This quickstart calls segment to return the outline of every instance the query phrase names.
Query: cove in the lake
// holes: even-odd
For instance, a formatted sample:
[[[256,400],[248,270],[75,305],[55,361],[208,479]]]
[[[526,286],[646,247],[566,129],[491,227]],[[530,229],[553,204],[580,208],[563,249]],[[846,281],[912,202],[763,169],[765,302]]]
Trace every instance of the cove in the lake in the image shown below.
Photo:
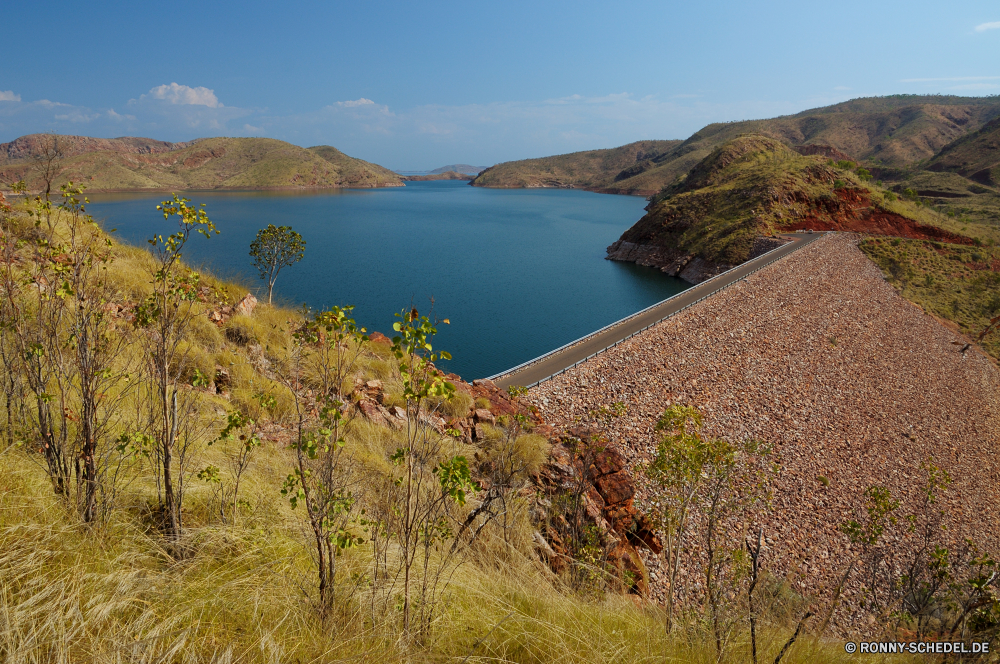
[[[468,379],[488,376],[542,354],[686,289],[690,285],[651,268],[604,260],[605,249],[643,215],[643,198],[554,189],[498,190],[471,187],[460,181],[411,182],[404,188],[307,192],[192,192],[184,195],[205,208],[222,234],[207,240],[200,236],[193,239],[184,258],[193,265],[258,288],[262,285],[247,253],[257,230],[269,224],[292,226],[307,242],[304,261],[282,271],[275,285],[276,298],[285,305],[308,304],[311,308],[353,304],[357,323],[392,336],[393,314],[413,305],[428,314],[434,297],[434,315],[452,322],[441,327],[434,347],[450,351],[455,359],[439,365]],[[141,247],[152,234],[173,232],[154,207],[166,194],[94,194],[88,210],[120,239]]]

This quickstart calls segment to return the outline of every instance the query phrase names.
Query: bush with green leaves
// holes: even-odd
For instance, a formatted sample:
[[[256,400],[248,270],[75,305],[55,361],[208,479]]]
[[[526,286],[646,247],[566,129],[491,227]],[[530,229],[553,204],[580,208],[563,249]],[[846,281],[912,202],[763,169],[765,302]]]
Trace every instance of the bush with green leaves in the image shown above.
[[[747,580],[741,571],[743,536],[751,532],[770,505],[773,481],[778,469],[771,459],[771,450],[767,445],[752,439],[736,442],[708,437],[703,434],[703,416],[695,407],[674,405],[665,410],[655,427],[660,434],[655,456],[644,470],[653,505],[650,515],[659,527],[664,539],[663,558],[667,573],[666,624],[668,632],[672,627],[677,603],[682,600],[691,601],[680,575],[688,540],[693,535],[692,521],[697,520],[706,558],[703,562],[705,599],[718,653],[722,655],[727,624],[736,618],[721,599]],[[740,533],[738,540],[730,541],[726,533]]]
[[[276,226],[269,224],[266,228],[259,231],[250,246],[250,255],[253,259],[254,266],[258,269],[261,279],[266,280],[268,289],[268,303],[272,304],[273,287],[279,273],[284,267],[288,267],[303,259],[306,242],[298,232],[294,231],[290,226]]]
[[[895,629],[914,630],[920,639],[993,638],[1000,630],[1000,595],[997,591],[998,563],[970,539],[957,540],[950,535],[948,514],[939,501],[952,482],[949,474],[930,459],[919,465],[926,478],[914,502],[916,510],[903,514],[902,501],[883,486],[870,486],[864,492],[855,517],[841,524],[840,529],[859,550],[858,558],[862,572],[862,606]]]

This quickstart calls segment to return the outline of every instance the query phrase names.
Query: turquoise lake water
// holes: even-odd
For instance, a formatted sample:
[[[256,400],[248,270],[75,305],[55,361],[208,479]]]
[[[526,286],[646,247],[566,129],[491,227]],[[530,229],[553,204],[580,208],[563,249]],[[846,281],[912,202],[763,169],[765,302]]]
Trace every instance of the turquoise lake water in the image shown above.
[[[404,188],[310,192],[193,192],[184,195],[205,208],[222,234],[207,240],[197,235],[184,256],[192,264],[257,287],[258,298],[267,291],[250,262],[249,245],[259,229],[269,224],[292,226],[307,242],[304,260],[280,273],[275,286],[275,300],[287,305],[307,304],[314,308],[353,304],[357,323],[392,336],[393,314],[413,305],[426,314],[434,297],[434,315],[452,323],[440,326],[435,348],[451,351],[453,360],[440,366],[469,380],[493,374],[533,358],[686,289],[689,284],[650,268],[604,260],[605,249],[642,216],[645,199],[568,190],[496,190],[471,187],[461,181],[411,182]],[[173,232],[154,207],[164,194],[94,194],[88,210],[120,239],[141,247],[152,234]]]

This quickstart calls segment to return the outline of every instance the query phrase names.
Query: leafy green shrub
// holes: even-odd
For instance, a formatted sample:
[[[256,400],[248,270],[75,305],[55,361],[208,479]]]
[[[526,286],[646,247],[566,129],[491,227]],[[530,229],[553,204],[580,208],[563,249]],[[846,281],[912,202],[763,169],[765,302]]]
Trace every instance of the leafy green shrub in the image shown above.
[[[840,189],[846,186],[846,185],[845,181],[838,179],[834,181],[834,188],[836,189]]]
[[[855,171],[859,178],[863,181],[870,181],[872,178],[871,172],[861,166]]]

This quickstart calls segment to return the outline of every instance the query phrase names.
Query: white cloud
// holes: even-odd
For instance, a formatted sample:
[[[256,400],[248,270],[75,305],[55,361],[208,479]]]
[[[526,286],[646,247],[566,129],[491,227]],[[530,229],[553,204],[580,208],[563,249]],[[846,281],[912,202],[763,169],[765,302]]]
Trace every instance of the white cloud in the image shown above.
[[[370,99],[362,98],[356,99],[358,100],[342,101],[336,102],[336,106],[347,108],[361,107],[362,106],[373,105],[376,103]]]
[[[843,92],[810,99],[714,103],[688,94],[671,99],[617,93],[589,96],[577,94],[560,98],[459,105],[426,105],[396,109],[365,98],[336,102],[312,111],[279,115],[266,110],[221,105],[211,90],[177,85],[160,87],[129,101],[124,114],[108,107],[94,109],[44,100],[0,103],[0,141],[35,132],[80,133],[85,125],[88,136],[143,136],[179,142],[201,136],[265,136],[303,145],[332,144],[348,154],[393,167],[464,160],[470,163],[484,163],[616,146],[640,139],[684,138],[701,127],[712,122],[772,117],[845,100]]]
[[[147,95],[142,95],[140,99],[148,97],[167,101],[172,104],[206,106],[210,108],[219,108],[223,107],[216,96],[213,90],[203,87],[191,87],[174,82],[169,85],[162,85],[152,88]]]
[[[114,109],[109,109],[107,112],[107,116],[113,120],[118,121],[136,121],[136,116],[128,114],[120,114],[114,111]]]
[[[89,123],[100,118],[102,114],[98,113],[87,113],[85,109],[77,109],[73,108],[70,112],[62,114],[55,115],[53,119],[76,124],[83,123]]]
[[[965,77],[953,77],[931,78],[921,78],[901,79],[901,82],[907,83],[922,82],[952,82],[975,81],[996,80],[1000,80],[1000,76],[967,76]]]
[[[995,22],[989,22],[978,25],[973,29],[977,32],[984,32],[988,30],[996,29],[1000,29],[1000,20]]]
[[[21,101],[21,97],[12,91],[4,91],[0,90],[0,101],[10,101],[19,102]]]

